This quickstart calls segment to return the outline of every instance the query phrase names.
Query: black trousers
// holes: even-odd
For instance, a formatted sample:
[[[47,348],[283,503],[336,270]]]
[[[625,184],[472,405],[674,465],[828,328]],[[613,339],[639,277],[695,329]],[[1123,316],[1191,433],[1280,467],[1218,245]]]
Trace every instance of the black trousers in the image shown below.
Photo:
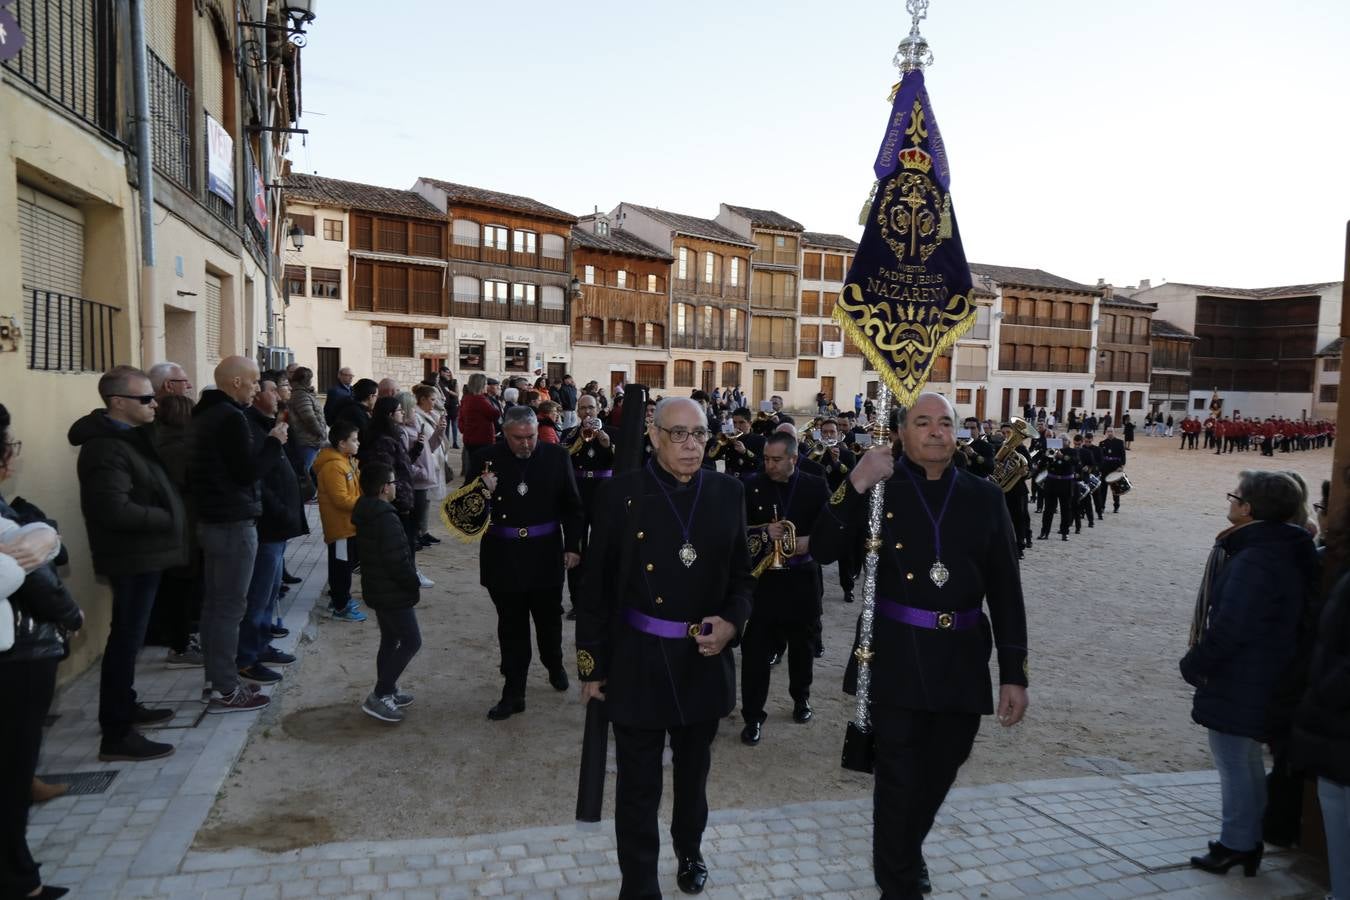
[[[711,746],[719,724],[717,719],[662,730],[635,728],[614,723],[617,770],[615,804],[615,826],[618,856],[622,879],[620,899],[661,897],[657,866],[660,844],[658,814],[663,786],[662,759],[668,733],[672,752],[673,798],[671,834],[676,856],[699,854],[708,816],[706,789],[711,759]]]
[[[497,629],[501,658],[500,670],[505,679],[503,698],[522,699],[525,694],[526,679],[531,660],[530,620],[533,619],[540,660],[551,673],[562,668],[561,634],[561,586],[522,592],[488,591],[499,616]]]
[[[103,741],[109,743],[123,740],[131,730],[137,697],[134,685],[136,659],[144,641],[147,626],[160,582],[160,571],[110,577],[113,599],[111,626],[101,664],[99,718]]]
[[[1044,507],[1041,531],[1042,535],[1049,535],[1057,508],[1061,514],[1060,533],[1067,536],[1074,514],[1074,486],[1070,481],[1055,482],[1053,487],[1043,488],[1044,498]]]
[[[1076,530],[1081,530],[1083,517],[1087,517],[1090,527],[1094,521],[1094,498],[1091,493],[1079,499],[1078,488],[1076,484],[1073,489],[1075,509],[1075,524]]]
[[[59,659],[31,661],[0,662],[0,679],[5,686],[0,692],[0,719],[5,725],[0,741],[0,897],[22,897],[41,885],[38,865],[33,858],[26,842],[27,823],[42,736],[43,722],[53,698]]]
[[[862,565],[861,547],[849,545],[843,548],[837,563],[840,586],[845,594],[851,594],[854,588],[855,582]]]
[[[789,674],[789,694],[795,702],[808,702],[813,678],[814,652],[817,640],[815,622],[766,621],[752,617],[742,640],[741,678],[742,712],[745,723],[761,722],[767,717],[764,709],[768,695],[771,675],[770,658],[785,641]]]
[[[980,722],[980,714],[926,711],[877,706],[872,714],[876,750],[874,800],[874,872],[884,900],[919,900],[917,881],[922,861],[922,845],[962,763],[969,757]]]
[[[1005,494],[1005,501],[1008,508],[1014,529],[1015,538],[1019,551],[1030,539],[1030,517],[1027,500],[1028,496],[1025,484],[1020,484]]]
[[[591,511],[588,507],[581,534],[580,549],[581,563],[568,570],[566,575],[569,601],[572,608],[576,607],[584,577],[584,570],[588,556],[587,551],[589,543],[589,533],[592,525]]]

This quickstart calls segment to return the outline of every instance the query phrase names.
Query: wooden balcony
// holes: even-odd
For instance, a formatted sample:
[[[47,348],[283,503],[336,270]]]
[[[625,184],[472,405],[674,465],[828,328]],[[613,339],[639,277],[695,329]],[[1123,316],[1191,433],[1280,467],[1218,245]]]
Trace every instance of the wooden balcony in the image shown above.
[[[1062,319],[1045,317],[1008,315],[1003,319],[1005,325],[1020,325],[1040,327],[1085,330],[1091,330],[1090,322],[1067,319]]]
[[[1151,339],[1149,335],[1143,335],[1127,333],[1118,333],[1114,332],[1110,333],[1103,332],[1099,336],[1100,343],[1107,343],[1119,345],[1127,345],[1146,346],[1151,343]]]
[[[781,359],[791,359],[796,357],[795,347],[790,343],[756,340],[752,340],[750,346],[750,356],[755,357]]]
[[[451,315],[454,317],[548,324],[565,324],[569,321],[566,307],[545,307],[538,304],[486,301],[476,297],[454,296],[451,306]]]
[[[758,266],[796,267],[798,263],[798,255],[796,249],[784,249],[774,248],[767,250],[761,248],[754,251],[752,258],[752,264]]]

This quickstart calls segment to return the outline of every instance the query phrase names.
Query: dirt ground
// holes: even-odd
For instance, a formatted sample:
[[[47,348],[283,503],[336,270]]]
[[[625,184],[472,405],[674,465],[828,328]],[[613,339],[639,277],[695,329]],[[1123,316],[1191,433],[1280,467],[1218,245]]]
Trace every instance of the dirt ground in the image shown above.
[[[359,625],[321,620],[258,724],[195,844],[200,850],[243,846],[275,851],[331,841],[458,836],[573,821],[583,716],[576,684],[564,695],[552,691],[537,660],[530,675],[527,712],[497,724],[484,716],[500,692],[493,608],[477,577],[476,548],[448,539],[418,557],[425,573],[436,582],[417,607],[425,644],[400,684],[418,698],[401,726],[387,727],[357,709],[373,682],[378,632],[374,619]],[[1135,489],[1124,498],[1121,513],[1069,540],[1037,541],[1022,566],[1030,635],[1031,708],[1024,724],[1007,731],[987,717],[960,785],[1092,774],[1081,759],[1091,758],[1101,770],[1163,772],[1211,767],[1203,731],[1189,720],[1190,691],[1177,674],[1203,561],[1215,534],[1225,526],[1226,498],[1242,468],[1292,468],[1315,486],[1330,473],[1331,450],[1262,457],[1256,453],[1225,455],[1177,450],[1178,439],[1145,438],[1135,442],[1128,469]],[[753,749],[739,743],[740,716],[725,721],[716,740],[709,792],[713,808],[759,808],[800,801],[856,797],[870,792],[870,778],[839,768],[840,747],[852,700],[839,690],[858,605],[844,605],[833,566],[826,570],[825,658],[816,662],[812,723],[793,724],[784,671],[776,669],[763,742]],[[307,598],[323,588],[322,563],[301,588]],[[613,777],[608,779],[605,816],[613,815]],[[564,658],[572,658],[572,635],[564,628]]]

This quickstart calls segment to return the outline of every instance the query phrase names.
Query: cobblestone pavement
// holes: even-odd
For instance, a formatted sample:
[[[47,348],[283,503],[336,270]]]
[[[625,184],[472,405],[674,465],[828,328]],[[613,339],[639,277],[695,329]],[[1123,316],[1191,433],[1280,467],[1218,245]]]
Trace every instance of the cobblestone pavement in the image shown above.
[[[458,838],[324,844],[279,854],[243,849],[207,853],[189,849],[257,718],[249,715],[202,716],[200,670],[164,670],[162,649],[149,648],[138,666],[137,685],[143,702],[174,706],[178,715],[152,736],[176,744],[174,756],[144,764],[98,762],[96,666],[64,689],[52,710],[57,716],[46,736],[40,774],[112,773],[103,793],[63,796],[33,810],[28,838],[47,883],[68,886],[77,898],[275,898],[321,896],[390,897],[615,897],[619,887],[612,821],[586,832],[572,824]],[[1218,785],[1213,771],[1164,774],[1126,774],[960,788],[952,792],[925,849],[937,898],[1028,897],[1115,898],[1161,895],[1188,897],[1322,897],[1310,859],[1295,853],[1273,852],[1256,878],[1218,877],[1186,868],[1186,860],[1218,832]],[[707,896],[714,898],[805,897],[876,897],[871,868],[870,801],[846,800],[713,812],[703,849],[712,872]],[[314,540],[292,547],[287,563],[305,582],[294,590],[286,621],[298,626],[318,596],[324,576],[322,544]],[[669,846],[662,857],[664,888],[677,896]],[[278,645],[303,654],[302,628]]]

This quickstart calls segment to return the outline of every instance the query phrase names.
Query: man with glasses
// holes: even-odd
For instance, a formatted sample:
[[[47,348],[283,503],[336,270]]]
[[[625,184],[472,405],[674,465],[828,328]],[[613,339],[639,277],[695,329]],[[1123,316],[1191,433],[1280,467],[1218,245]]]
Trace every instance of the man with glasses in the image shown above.
[[[179,364],[172,362],[161,362],[152,366],[147,373],[154,393],[157,398],[173,395],[187,396],[193,388],[192,384],[185,371]]]
[[[502,429],[504,440],[485,449],[478,456],[484,468],[481,478],[488,492],[490,522],[480,544],[480,583],[487,588],[498,617],[497,631],[504,684],[499,702],[486,713],[490,720],[500,721],[525,710],[526,681],[531,661],[530,624],[533,620],[539,656],[548,672],[550,685],[560,693],[569,687],[561,650],[562,590],[566,571],[580,565],[582,535],[585,516],[569,453],[561,444],[539,443],[536,413],[527,405],[516,405],[505,411]]]
[[[76,421],[67,435],[71,444],[80,448],[77,468],[82,506],[95,572],[108,578],[113,594],[112,622],[100,669],[99,720],[102,733],[99,758],[106,761],[137,761],[161,758],[173,754],[174,745],[147,740],[134,726],[163,722],[173,717],[171,708],[149,709],[138,702],[133,685],[136,657],[142,645],[162,572],[186,562],[186,517],[183,502],[155,450],[147,427],[155,419],[156,401],[150,377],[135,367],[117,366],[102,376],[97,387],[105,406]]]
[[[668,739],[672,752],[674,799],[671,828],[680,890],[691,895],[703,891],[709,874],[700,846],[708,815],[707,780],[718,721],[733,711],[736,702],[734,648],[748,618],[753,584],[746,540],[743,488],[734,480],[702,467],[709,434],[703,409],[688,397],[661,400],[648,431],[654,453],[645,467],[618,475],[601,490],[577,622],[577,663],[584,701],[603,700],[614,728],[618,774],[615,804],[615,825],[623,897],[660,896],[658,814],[663,776],[662,755]]]
[[[336,421],[334,414],[349,401],[353,399],[353,383],[355,379],[353,371],[348,367],[341,367],[338,372],[336,383],[327,389],[324,410],[325,422],[332,423]]]
[[[574,620],[584,572],[589,531],[594,521],[595,502],[599,487],[614,475],[615,461],[615,443],[598,417],[599,413],[598,401],[592,395],[581,395],[576,402],[575,411],[578,420],[574,427],[564,432],[560,438],[561,445],[569,451],[585,515],[580,542],[581,564],[568,571],[567,579],[571,608],[567,614],[568,620]]]

